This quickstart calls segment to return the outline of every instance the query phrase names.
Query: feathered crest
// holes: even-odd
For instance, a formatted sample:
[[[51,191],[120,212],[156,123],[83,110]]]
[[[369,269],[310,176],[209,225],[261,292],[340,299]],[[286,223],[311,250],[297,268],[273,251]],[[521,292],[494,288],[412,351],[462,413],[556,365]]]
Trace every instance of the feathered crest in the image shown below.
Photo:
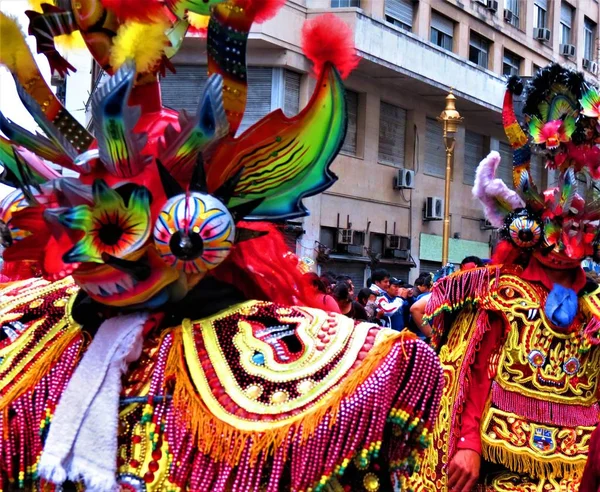
[[[600,95],[596,87],[590,87],[581,74],[554,64],[539,71],[526,87],[518,77],[511,77],[508,82],[503,111],[503,121],[506,134],[513,149],[513,175],[515,188],[530,213],[543,219],[544,239],[541,243],[546,254],[553,252],[575,259],[592,253],[597,241],[597,234],[591,222],[598,220],[599,212],[598,192],[592,184],[594,179],[600,178],[600,137],[598,121],[600,114]],[[539,194],[533,181],[530,167],[532,150],[547,166],[557,172],[557,186]],[[526,128],[521,126],[514,110],[513,95],[524,94],[523,119]],[[531,220],[520,217],[518,221],[504,225],[513,232],[526,223],[531,225]],[[491,213],[497,224],[498,210],[485,204],[487,213]]]

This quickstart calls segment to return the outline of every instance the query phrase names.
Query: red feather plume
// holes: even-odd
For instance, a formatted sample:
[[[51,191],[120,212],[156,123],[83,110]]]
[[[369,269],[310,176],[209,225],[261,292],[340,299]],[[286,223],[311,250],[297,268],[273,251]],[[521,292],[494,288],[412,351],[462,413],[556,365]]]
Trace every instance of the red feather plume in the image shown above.
[[[240,7],[246,9],[248,16],[252,17],[254,23],[262,23],[274,17],[283,6],[286,0],[239,0],[234,3]]]
[[[333,64],[338,70],[344,80],[358,64],[359,60],[354,44],[352,30],[343,20],[332,14],[324,14],[304,23],[302,30],[302,48],[304,53],[313,63],[314,74],[318,78],[324,66],[328,62]]]
[[[141,22],[151,22],[163,17],[165,17],[164,6],[162,0],[101,0],[102,5],[107,9],[110,10],[122,21],[129,20]]]

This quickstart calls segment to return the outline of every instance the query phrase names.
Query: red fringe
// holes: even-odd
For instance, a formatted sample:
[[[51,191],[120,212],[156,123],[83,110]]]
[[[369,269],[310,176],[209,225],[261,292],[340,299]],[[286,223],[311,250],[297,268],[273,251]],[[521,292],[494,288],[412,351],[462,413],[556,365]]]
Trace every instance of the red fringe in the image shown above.
[[[309,283],[304,277],[303,271],[299,267],[300,261],[298,257],[290,252],[281,234],[274,224],[262,222],[240,222],[237,226],[268,233],[263,236],[236,244],[227,259],[216,269],[212,273],[218,280],[228,283],[239,289],[249,299],[264,300],[286,305],[297,305],[313,307],[323,307],[313,305],[313,290]]]
[[[497,287],[497,283],[491,284],[493,278],[498,278],[500,273],[500,266],[488,266],[455,273],[438,281],[435,285],[426,308],[426,320],[433,320],[432,326],[434,331],[433,344],[436,346],[447,327],[444,327],[444,317],[438,315],[444,312],[453,312],[460,309],[466,304],[476,304],[482,299],[493,293]]]
[[[542,400],[535,399],[504,389],[497,383],[493,381],[492,390],[492,400],[493,404],[503,411],[513,413],[539,423],[568,427],[587,426],[593,426],[597,424],[599,419],[599,409],[598,402],[589,407],[578,405],[563,404]]]
[[[238,6],[248,11],[248,15],[253,16],[253,23],[262,23],[274,17],[285,4],[285,0],[238,0],[233,2]]]

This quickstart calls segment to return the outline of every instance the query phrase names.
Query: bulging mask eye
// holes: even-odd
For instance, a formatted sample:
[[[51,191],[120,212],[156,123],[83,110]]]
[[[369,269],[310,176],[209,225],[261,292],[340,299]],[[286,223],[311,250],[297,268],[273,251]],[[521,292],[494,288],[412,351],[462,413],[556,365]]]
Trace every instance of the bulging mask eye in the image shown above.
[[[154,241],[159,254],[165,263],[186,273],[205,273],[222,263],[228,255],[233,245],[235,234],[235,227],[234,220],[224,204],[213,196],[198,192],[191,193],[174,196],[165,203],[154,226]]]

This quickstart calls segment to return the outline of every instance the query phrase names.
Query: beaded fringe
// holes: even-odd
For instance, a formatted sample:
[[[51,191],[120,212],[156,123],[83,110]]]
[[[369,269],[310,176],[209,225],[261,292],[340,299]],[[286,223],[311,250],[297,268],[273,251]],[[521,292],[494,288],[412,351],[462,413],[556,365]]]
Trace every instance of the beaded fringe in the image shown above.
[[[569,427],[586,426],[595,426],[598,421],[598,403],[587,407],[580,405],[562,404],[544,400],[530,398],[514,392],[505,390],[498,383],[494,382],[492,388],[492,403],[505,412],[514,413],[535,422]]]
[[[2,438],[0,442],[0,469],[5,473],[9,483],[16,483],[19,488],[24,488],[26,482],[37,479],[37,464],[41,455],[43,444],[53,414],[59,399],[65,388],[77,364],[83,340],[79,337],[74,340],[71,338],[70,345],[66,347],[61,343],[62,354],[53,365],[49,363],[45,365],[46,374],[40,377],[36,383],[10,402],[3,397],[0,415],[0,429],[2,429]]]
[[[166,366],[165,381],[174,381],[175,385],[172,401],[157,404],[156,412],[164,414],[167,424],[164,435],[178,465],[170,470],[170,480],[180,486],[188,486],[191,490],[232,491],[255,491],[268,479],[267,492],[281,491],[282,479],[289,482],[290,489],[300,491],[310,489],[316,492],[324,489],[332,477],[342,476],[351,459],[358,459],[364,465],[384,451],[399,477],[410,475],[418,466],[422,452],[429,444],[429,435],[441,396],[443,380],[434,352],[423,343],[405,334],[399,334],[378,345],[339,387],[332,391],[323,405],[305,413],[297,422],[278,427],[274,422],[272,430],[262,433],[244,432],[216,419],[200,399],[185,368],[180,333],[174,337]],[[385,426],[390,424],[394,432],[386,432],[386,439],[393,441],[387,449],[381,450]]]
[[[552,458],[548,457],[535,457],[526,452],[511,452],[503,446],[499,445],[491,445],[483,440],[482,445],[482,456],[485,460],[505,466],[511,471],[518,473],[526,474],[532,477],[552,477],[556,478],[567,477],[574,479],[581,477],[585,461],[584,459],[580,459],[576,462],[569,462],[563,457]]]

